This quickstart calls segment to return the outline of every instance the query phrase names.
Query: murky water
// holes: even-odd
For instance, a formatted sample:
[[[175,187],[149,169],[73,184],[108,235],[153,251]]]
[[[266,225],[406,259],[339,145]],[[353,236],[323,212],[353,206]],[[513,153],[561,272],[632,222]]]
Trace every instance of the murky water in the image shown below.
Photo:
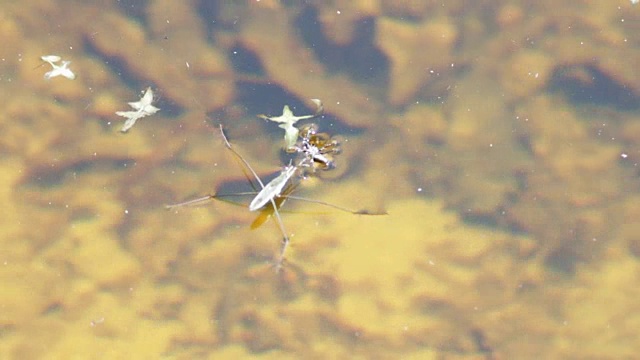
[[[640,61],[640,8],[627,1],[558,3],[550,1],[349,2],[312,5],[286,5],[270,0],[230,6],[228,2],[155,0],[146,2],[108,1],[96,5],[52,0],[0,4],[0,99],[2,208],[0,232],[0,353],[3,358],[412,358],[629,358],[635,356],[640,241],[638,189]],[[230,142],[266,182],[292,158],[282,151],[283,130],[256,115],[279,116],[287,104],[296,115],[314,113],[313,97],[323,100],[325,114],[311,121],[342,142],[336,168],[302,180],[293,194],[383,216],[355,215],[321,205],[288,199],[279,210],[291,242],[282,272],[273,271],[283,237],[269,211],[249,212],[250,195],[214,200],[204,206],[166,210],[163,206],[204,195],[250,190],[251,175],[225,146],[218,128],[221,123]],[[140,119],[126,135],[119,132],[124,120],[115,111],[134,111],[146,88],[151,86],[159,112]],[[60,55],[77,78],[42,78],[52,67],[39,59],[42,55]]]

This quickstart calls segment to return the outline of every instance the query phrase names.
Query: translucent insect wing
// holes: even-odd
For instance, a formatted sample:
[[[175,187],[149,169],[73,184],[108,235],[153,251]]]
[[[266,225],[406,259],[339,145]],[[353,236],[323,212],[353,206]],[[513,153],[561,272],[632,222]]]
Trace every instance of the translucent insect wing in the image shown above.
[[[142,98],[141,97],[140,103],[144,106],[150,105],[152,103],[153,97],[153,92],[151,88],[149,87],[148,87],[145,92]]]
[[[268,183],[264,187],[255,197],[251,202],[249,206],[249,211],[255,211],[261,208],[267,204],[272,199],[280,195],[285,185],[295,172],[296,167],[292,166],[288,166],[275,178]]]
[[[56,55],[43,55],[45,56],[41,56],[41,59],[46,62],[52,63],[53,62],[57,62],[61,60],[61,57]]]
[[[50,71],[49,71],[44,74],[44,78],[47,80],[49,80],[58,75],[56,70],[52,70]]]
[[[137,112],[127,112],[125,113],[130,113],[128,117],[120,131],[123,133],[128,132],[135,124],[140,117],[139,114],[141,113]],[[123,116],[125,116],[122,114],[117,114]]]
[[[69,66],[71,62],[69,61],[62,61],[62,63],[61,67],[56,70],[59,70],[59,74],[67,78],[67,79],[74,80],[75,78],[75,74],[67,67]]]

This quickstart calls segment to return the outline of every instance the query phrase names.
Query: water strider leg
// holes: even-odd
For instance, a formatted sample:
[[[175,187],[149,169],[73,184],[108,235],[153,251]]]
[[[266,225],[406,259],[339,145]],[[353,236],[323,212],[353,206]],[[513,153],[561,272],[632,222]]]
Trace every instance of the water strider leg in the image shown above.
[[[283,246],[281,250],[280,254],[275,265],[276,272],[279,272],[282,267],[284,260],[284,252],[285,252],[289,242],[289,238],[283,223],[277,206],[272,196],[269,200],[274,210],[275,217],[283,236]],[[220,132],[227,148],[232,151],[233,154],[241,160],[244,165],[248,168],[254,177],[261,187],[262,189],[266,188],[262,181],[246,160],[234,149],[232,147],[224,133],[222,126],[223,125],[219,125]]]

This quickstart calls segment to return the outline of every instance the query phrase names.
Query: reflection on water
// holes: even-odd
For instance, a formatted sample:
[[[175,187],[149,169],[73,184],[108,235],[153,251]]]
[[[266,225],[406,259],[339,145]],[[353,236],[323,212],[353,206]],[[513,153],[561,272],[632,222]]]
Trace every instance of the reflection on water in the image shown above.
[[[0,352],[8,358],[75,357],[91,358],[226,357],[438,357],[564,357],[631,358],[634,354],[640,246],[636,222],[638,181],[640,77],[637,71],[640,15],[630,2],[556,3],[504,0],[488,4],[466,1],[352,3],[288,5],[267,1],[228,5],[217,2],[107,2],[99,6],[46,0],[1,5],[0,103],[2,198]],[[323,99],[325,114],[317,121],[321,131],[340,136],[342,149],[333,171],[303,180],[294,194],[350,208],[389,212],[387,216],[359,216],[289,199],[280,213],[292,240],[284,270],[276,275],[271,265],[280,248],[282,235],[268,213],[255,214],[243,203],[212,201],[204,206],[165,211],[163,205],[244,183],[247,171],[226,150],[217,128],[222,123],[233,145],[261,175],[279,172],[289,159],[282,152],[282,131],[256,114],[278,114],[287,103],[295,114],[313,114],[308,98]],[[114,114],[150,86],[160,110],[121,135],[122,120]],[[76,79],[44,79],[43,54],[69,59]]]

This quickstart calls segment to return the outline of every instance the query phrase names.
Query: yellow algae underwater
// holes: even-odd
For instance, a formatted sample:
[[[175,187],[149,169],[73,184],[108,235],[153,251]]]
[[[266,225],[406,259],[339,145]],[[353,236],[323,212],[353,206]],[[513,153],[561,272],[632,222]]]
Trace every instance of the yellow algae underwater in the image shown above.
[[[638,11],[604,2],[549,8],[541,4],[465,3],[465,16],[460,16],[461,2],[370,6],[348,2],[286,5],[262,1],[243,6],[221,4],[209,19],[194,2],[153,1],[139,6],[137,16],[114,4],[90,5],[49,0],[2,4],[0,32],[5,40],[0,68],[4,160],[0,161],[1,232],[0,358],[218,358],[295,358],[572,357],[627,358],[635,356],[639,263],[637,232],[638,200],[628,192],[637,188],[637,107],[621,114],[615,103],[600,113],[567,101],[566,89],[550,93],[553,82],[589,79],[593,71],[628,91],[636,104],[639,83],[633,62],[615,60],[636,56]],[[283,220],[293,239],[284,273],[275,275],[269,265],[282,237],[272,220],[252,232],[252,212],[223,204],[177,214],[162,210],[163,203],[215,188],[222,174],[241,174],[237,167],[214,166],[219,161],[205,114],[242,130],[237,143],[261,132],[253,113],[248,114],[246,90],[265,84],[298,99],[320,97],[341,125],[363,129],[365,136],[353,136],[338,160],[343,170],[318,198],[348,207],[357,196],[388,209],[389,216],[370,217],[336,213],[295,214],[308,208],[284,206]],[[369,90],[352,77],[353,69],[328,66],[324,54],[342,54],[352,43],[365,54],[372,43],[390,62],[379,66],[391,76]],[[113,113],[149,84],[159,94],[161,113],[140,124],[126,137],[114,136],[119,125]],[[38,58],[51,52],[69,58],[77,79],[44,81]],[[340,49],[319,45],[314,52],[299,31],[305,18]],[[488,216],[499,224],[482,228],[463,223],[457,214]],[[557,263],[578,259],[571,272],[558,274],[544,259],[555,249]],[[252,74],[235,67],[245,51],[264,67]],[[380,29],[371,40],[353,36],[363,19]],[[436,57],[422,56],[418,68],[404,65],[409,55],[441,49]],[[251,164],[266,170],[277,167],[275,158]],[[419,185],[441,202],[415,196]],[[252,141],[257,160],[268,140]],[[510,233],[510,225],[528,236]],[[126,48],[120,39],[134,39]],[[416,29],[431,34],[415,37]]]
[[[288,258],[310,274],[332,278],[339,283],[340,292],[336,299],[332,320],[368,339],[383,338],[391,345],[401,348],[415,336],[421,336],[429,331],[442,331],[447,328],[439,316],[425,313],[420,302],[435,301],[445,303],[452,309],[463,309],[470,304],[483,302],[474,291],[482,268],[492,265],[482,263],[481,259],[501,247],[510,236],[463,225],[454,213],[444,211],[442,202],[417,199],[395,200],[389,204],[387,216],[359,216],[336,214],[321,216],[312,221],[292,221],[293,213],[288,220],[297,235]],[[312,313],[323,306],[307,296],[297,306]],[[505,261],[495,261],[498,274]],[[487,258],[502,258],[502,253]]]

